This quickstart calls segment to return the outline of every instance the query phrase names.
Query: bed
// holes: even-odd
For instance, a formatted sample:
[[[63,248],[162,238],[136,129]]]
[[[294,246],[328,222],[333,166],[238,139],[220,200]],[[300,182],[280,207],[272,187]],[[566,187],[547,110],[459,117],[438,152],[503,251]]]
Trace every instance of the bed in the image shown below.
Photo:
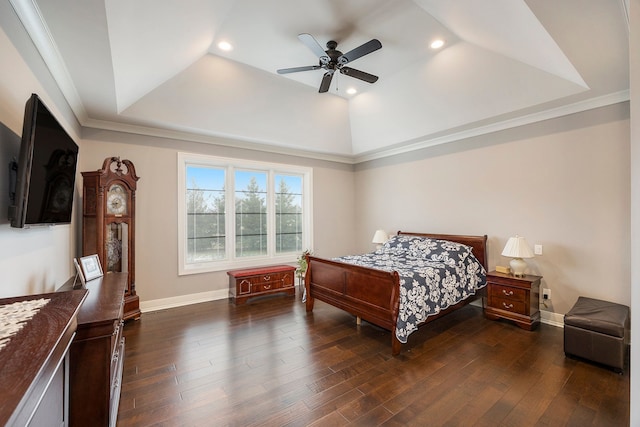
[[[407,341],[408,335],[419,327],[467,304],[483,294],[486,283],[487,252],[486,247],[487,236],[477,236],[399,232],[374,253],[329,259],[307,255],[307,268],[305,279],[307,313],[311,313],[316,299],[346,311],[361,319],[391,331],[391,352],[394,356],[399,354],[403,343]],[[408,259],[408,265],[394,265],[397,256]],[[436,276],[445,278],[439,286],[434,285]],[[470,272],[469,276],[456,277],[455,272]],[[415,280],[427,280],[421,287]]]

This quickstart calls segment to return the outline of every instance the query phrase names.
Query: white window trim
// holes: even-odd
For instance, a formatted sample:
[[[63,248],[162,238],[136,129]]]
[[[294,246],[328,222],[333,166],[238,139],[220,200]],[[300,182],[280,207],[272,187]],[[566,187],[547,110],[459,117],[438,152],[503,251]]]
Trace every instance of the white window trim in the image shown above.
[[[284,263],[288,264],[295,263],[299,254],[290,253],[282,255],[270,254],[266,256],[235,258],[235,253],[229,253],[234,236],[230,233],[226,233],[226,244],[228,259],[195,264],[186,264],[187,245],[186,220],[186,166],[219,167],[227,169],[226,183],[233,185],[234,176],[233,172],[237,169],[248,170],[267,171],[269,184],[273,188],[273,180],[274,174],[292,174],[303,175],[303,250],[313,248],[312,224],[313,220],[312,191],[312,168],[278,163],[271,163],[179,152],[177,157],[178,177],[177,197],[178,231],[178,275],[185,275],[219,271]],[[225,215],[225,226],[227,230],[235,230],[235,215]],[[225,191],[227,206],[234,206],[234,196],[232,191]],[[270,230],[275,230],[275,213],[273,212],[268,217]],[[272,206],[275,195],[268,192],[268,206]],[[268,247],[274,246],[273,241],[274,236],[268,234]]]

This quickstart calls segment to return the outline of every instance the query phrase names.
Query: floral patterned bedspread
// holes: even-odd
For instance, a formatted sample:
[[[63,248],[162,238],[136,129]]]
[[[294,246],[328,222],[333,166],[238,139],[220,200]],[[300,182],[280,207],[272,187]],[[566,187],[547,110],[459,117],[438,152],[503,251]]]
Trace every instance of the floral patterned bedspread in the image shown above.
[[[388,271],[397,271],[400,277],[400,308],[395,332],[399,342],[406,343],[409,335],[430,316],[473,295],[486,284],[486,271],[473,254],[471,247],[459,243],[416,236],[400,235],[394,236],[379,249],[372,253],[334,258],[338,261]]]

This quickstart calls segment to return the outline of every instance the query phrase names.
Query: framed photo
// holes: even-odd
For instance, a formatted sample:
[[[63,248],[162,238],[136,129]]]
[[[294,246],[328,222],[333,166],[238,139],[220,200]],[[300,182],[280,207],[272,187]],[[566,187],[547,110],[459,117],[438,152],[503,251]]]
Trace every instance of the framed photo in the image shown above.
[[[84,287],[85,283],[86,283],[82,269],[79,263],[77,258],[74,258],[73,261],[77,274],[76,275],[76,280],[79,279],[82,287]],[[76,282],[74,279],[74,290],[76,287]]]
[[[102,268],[97,254],[80,257],[79,263],[84,277],[85,283],[99,277],[103,276]]]

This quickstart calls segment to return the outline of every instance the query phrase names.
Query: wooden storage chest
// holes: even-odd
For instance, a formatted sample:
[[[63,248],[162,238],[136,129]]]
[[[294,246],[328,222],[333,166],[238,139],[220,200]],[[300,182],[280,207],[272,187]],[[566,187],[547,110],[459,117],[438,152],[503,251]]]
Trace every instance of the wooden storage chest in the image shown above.
[[[229,281],[229,296],[232,302],[236,304],[243,304],[250,298],[278,293],[284,293],[291,296],[295,296],[295,267],[287,265],[277,265],[273,266],[228,271]]]

